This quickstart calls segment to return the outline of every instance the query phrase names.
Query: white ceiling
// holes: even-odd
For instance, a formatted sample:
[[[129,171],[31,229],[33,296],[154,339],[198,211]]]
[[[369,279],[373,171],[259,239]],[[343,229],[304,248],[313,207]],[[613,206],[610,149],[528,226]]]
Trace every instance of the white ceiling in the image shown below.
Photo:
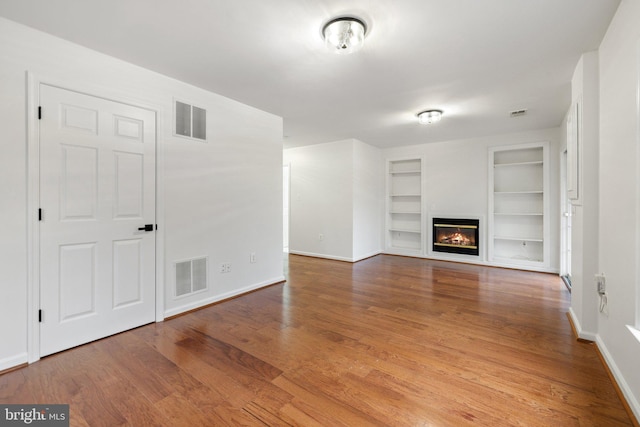
[[[375,146],[386,147],[474,137],[559,126],[570,103],[570,78],[581,53],[597,49],[620,0],[188,0],[0,0],[0,15],[7,18],[284,117],[285,148],[355,138]],[[325,50],[320,29],[332,17],[355,14],[368,24],[364,49],[350,55],[336,55]],[[415,114],[430,107],[444,110],[443,120],[436,125],[418,125]],[[509,118],[509,110],[529,109],[525,117]]]

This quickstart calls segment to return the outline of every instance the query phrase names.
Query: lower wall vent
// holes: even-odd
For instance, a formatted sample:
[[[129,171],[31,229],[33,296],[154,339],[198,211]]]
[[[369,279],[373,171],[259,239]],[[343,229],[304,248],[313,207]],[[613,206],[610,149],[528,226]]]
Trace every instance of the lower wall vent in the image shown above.
[[[200,258],[177,262],[175,264],[175,294],[177,297],[186,295],[203,290],[207,289],[207,257],[203,258]]]

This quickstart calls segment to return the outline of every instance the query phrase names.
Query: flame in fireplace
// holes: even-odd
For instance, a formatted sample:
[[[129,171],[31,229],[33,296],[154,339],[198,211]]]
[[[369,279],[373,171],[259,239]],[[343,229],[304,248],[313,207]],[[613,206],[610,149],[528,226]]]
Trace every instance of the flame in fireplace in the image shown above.
[[[473,245],[472,239],[460,232],[455,232],[441,237],[439,243],[450,244],[464,246],[469,246]]]
[[[467,246],[471,244],[471,239],[470,239],[459,232],[457,232],[445,237],[446,243],[455,244],[460,245]]]

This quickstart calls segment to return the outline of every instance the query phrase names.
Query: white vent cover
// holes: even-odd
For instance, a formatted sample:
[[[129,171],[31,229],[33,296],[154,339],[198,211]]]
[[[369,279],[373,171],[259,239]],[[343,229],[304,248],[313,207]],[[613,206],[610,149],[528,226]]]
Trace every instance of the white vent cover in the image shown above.
[[[511,118],[518,117],[526,115],[527,111],[527,109],[518,109],[520,110],[515,110],[510,112],[509,114]]]
[[[198,258],[175,263],[175,296],[181,296],[186,295],[203,290],[207,289],[207,258]]]
[[[175,134],[181,136],[187,137],[204,141],[206,140],[206,111],[205,109],[190,105],[179,101],[175,101]]]

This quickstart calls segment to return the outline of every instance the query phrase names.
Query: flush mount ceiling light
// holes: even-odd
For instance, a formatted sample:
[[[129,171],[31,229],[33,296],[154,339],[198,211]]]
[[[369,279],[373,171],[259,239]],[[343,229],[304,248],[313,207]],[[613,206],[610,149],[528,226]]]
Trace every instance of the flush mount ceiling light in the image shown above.
[[[443,112],[442,110],[427,110],[417,114],[418,119],[421,124],[430,124],[435,123],[440,121],[442,116]]]
[[[352,17],[340,17],[330,21],[323,27],[322,32],[327,47],[331,50],[341,54],[350,53],[357,51],[362,47],[366,32],[366,25],[362,20]]]

